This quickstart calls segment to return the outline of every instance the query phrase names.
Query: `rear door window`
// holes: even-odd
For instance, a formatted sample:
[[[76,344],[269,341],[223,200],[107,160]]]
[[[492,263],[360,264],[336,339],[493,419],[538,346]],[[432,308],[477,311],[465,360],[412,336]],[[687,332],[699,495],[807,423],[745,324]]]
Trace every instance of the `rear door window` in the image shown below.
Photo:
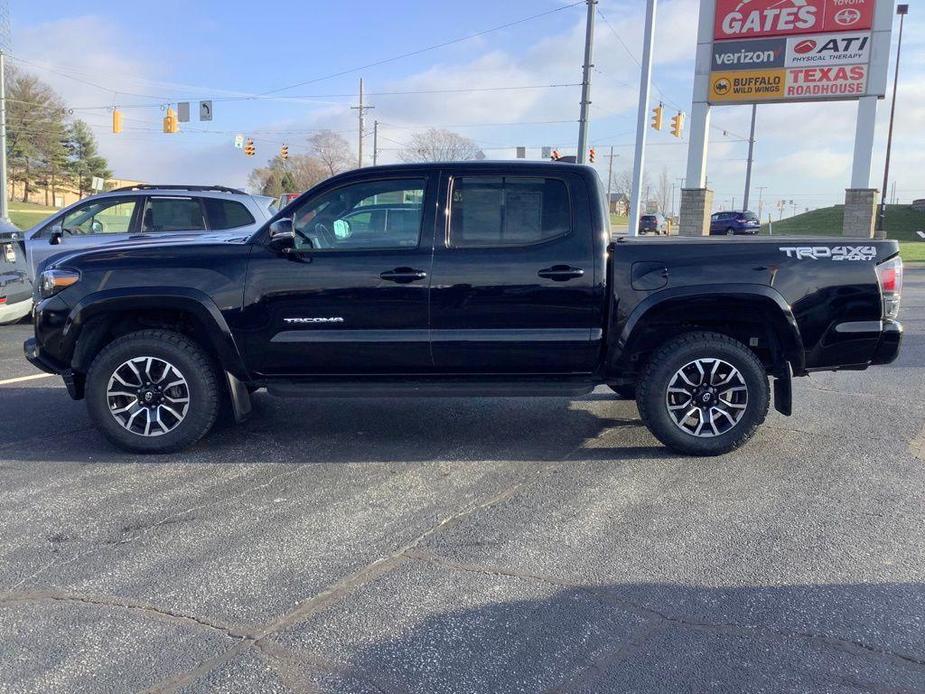
[[[570,230],[571,213],[567,188],[563,180],[537,177],[467,176],[454,177],[451,195],[449,246],[459,248],[529,245],[566,235]]]
[[[187,197],[148,197],[142,220],[142,233],[148,233],[186,231],[198,231],[206,229],[205,221],[199,199]]]
[[[215,198],[202,198],[209,221],[209,228],[213,230],[220,230],[231,229],[254,224],[255,219],[245,205],[238,201]]]

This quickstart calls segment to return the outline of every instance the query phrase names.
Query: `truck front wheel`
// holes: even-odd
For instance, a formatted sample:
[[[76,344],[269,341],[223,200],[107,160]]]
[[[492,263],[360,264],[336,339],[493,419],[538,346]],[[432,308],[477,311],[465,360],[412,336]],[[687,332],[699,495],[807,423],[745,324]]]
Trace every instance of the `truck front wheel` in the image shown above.
[[[770,400],[768,378],[764,367],[756,355],[743,344],[726,335],[710,332],[690,332],[670,340],[656,351],[644,371],[637,387],[637,402],[642,420],[657,439],[670,448],[680,453],[705,456],[718,455],[734,450],[750,439],[767,414]]]
[[[106,438],[119,447],[131,451],[147,453],[161,453],[179,450],[191,445],[204,436],[214,424],[219,407],[219,388],[215,367],[211,359],[201,347],[185,335],[168,330],[150,329],[127,334],[108,344],[94,359],[88,371],[85,396],[90,417]]]

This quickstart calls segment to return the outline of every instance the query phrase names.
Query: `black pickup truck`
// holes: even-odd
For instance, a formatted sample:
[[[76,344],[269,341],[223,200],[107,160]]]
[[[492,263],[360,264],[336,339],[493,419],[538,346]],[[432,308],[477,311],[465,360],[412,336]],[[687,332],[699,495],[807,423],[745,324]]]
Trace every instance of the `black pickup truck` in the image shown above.
[[[53,258],[40,274],[33,338],[24,345],[27,358],[41,369],[62,375],[72,398],[85,398],[94,423],[115,444],[136,451],[169,451],[188,446],[207,434],[223,406],[240,421],[250,413],[250,393],[263,386],[274,395],[389,397],[399,395],[580,396],[603,384],[637,401],[642,420],[661,442],[680,452],[707,456],[732,450],[750,438],[767,414],[772,388],[776,409],[788,415],[791,408],[791,378],[817,370],[862,369],[896,359],[903,331],[897,320],[903,267],[894,241],[774,238],[622,239],[612,243],[601,184],[592,168],[558,163],[469,162],[364,168],[331,178],[298,198],[251,237],[210,243],[132,243]]]

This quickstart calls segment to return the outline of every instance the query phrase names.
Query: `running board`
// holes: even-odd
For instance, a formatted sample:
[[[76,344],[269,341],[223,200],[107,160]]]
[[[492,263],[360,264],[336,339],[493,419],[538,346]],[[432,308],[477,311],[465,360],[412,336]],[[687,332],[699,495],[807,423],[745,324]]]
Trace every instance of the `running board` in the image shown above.
[[[592,392],[596,384],[588,382],[502,382],[496,381],[480,382],[450,381],[438,382],[434,381],[362,382],[266,383],[268,394],[281,397],[313,397],[336,398],[369,397],[381,398],[386,397],[558,397],[571,398],[583,396]]]

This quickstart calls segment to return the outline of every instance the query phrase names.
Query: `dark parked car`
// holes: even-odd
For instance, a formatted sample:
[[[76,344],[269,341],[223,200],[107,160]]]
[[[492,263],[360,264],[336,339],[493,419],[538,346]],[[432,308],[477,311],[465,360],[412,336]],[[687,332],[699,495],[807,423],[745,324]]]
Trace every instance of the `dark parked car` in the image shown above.
[[[760,221],[755,213],[748,211],[724,211],[715,213],[711,216],[710,235],[736,235],[747,234],[751,235],[759,233],[760,227]]]
[[[657,235],[661,234],[668,235],[668,220],[662,215],[657,213],[655,214],[645,214],[640,216],[639,227],[639,234],[643,235],[647,233],[653,233]]]
[[[584,396],[601,383],[636,399],[643,422],[662,443],[687,454],[710,455],[731,451],[748,440],[765,418],[773,392],[774,406],[785,415],[791,411],[791,378],[819,370],[862,369],[896,359],[903,330],[897,319],[903,272],[896,241],[759,237],[733,242],[704,238],[627,239],[609,244],[609,222],[601,182],[591,167],[559,163],[457,162],[363,168],[328,179],[296,200],[249,239],[187,240],[170,244],[132,242],[56,258],[41,274],[34,337],[23,345],[28,360],[46,371],[61,374],[71,397],[86,399],[91,419],[111,441],[127,449],[147,452],[177,450],[194,443],[210,430],[224,401],[239,420],[250,413],[250,392],[261,387],[282,396]]]

